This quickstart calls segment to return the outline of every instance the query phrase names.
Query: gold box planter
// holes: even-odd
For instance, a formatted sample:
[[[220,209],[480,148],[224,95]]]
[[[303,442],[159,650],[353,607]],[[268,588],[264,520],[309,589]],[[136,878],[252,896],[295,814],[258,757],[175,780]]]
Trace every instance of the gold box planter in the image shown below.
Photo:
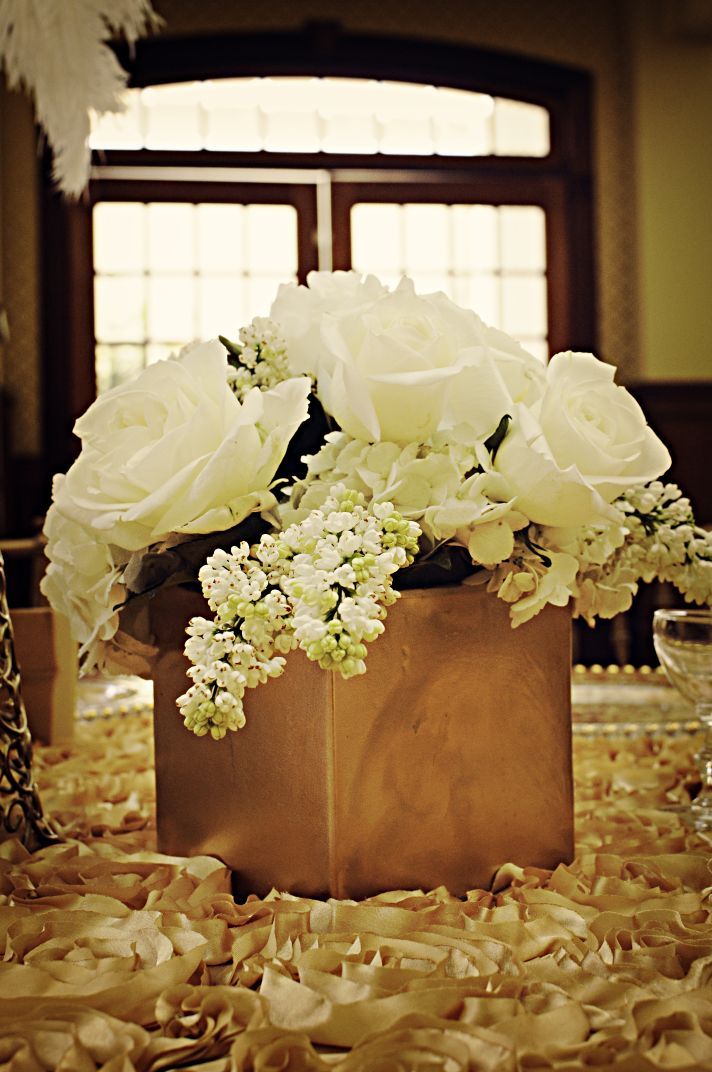
[[[152,620],[160,648],[154,671],[158,833],[160,850],[173,854],[208,853],[222,858],[234,871],[236,892],[265,895],[272,887],[302,895],[362,898],[386,890],[446,886],[454,895],[490,885],[496,870],[507,861],[550,868],[573,856],[570,695],[570,613],[550,606],[520,629],[511,630],[507,606],[478,586],[408,590],[389,612],[384,634],[369,647],[367,674],[346,681],[308,661],[300,651],[290,654],[284,675],[248,693],[245,704],[247,726],[222,741],[195,737],[184,728],[174,701],[187,687],[183,649],[187,618],[207,611],[199,595],[169,588],[153,601]]]

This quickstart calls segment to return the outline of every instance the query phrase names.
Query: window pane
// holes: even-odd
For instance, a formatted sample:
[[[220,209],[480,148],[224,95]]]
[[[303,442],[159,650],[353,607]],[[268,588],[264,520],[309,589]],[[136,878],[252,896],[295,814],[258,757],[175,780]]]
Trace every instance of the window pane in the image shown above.
[[[119,277],[100,276],[95,279],[94,295],[95,311],[95,334],[98,342],[143,342],[145,336],[144,319],[144,278],[131,276]]]
[[[438,273],[446,270],[451,265],[452,255],[449,240],[449,206],[438,204],[407,204],[403,208],[405,247],[405,263],[409,273],[427,271]]]
[[[549,348],[545,340],[537,338],[530,338],[523,336],[520,340],[524,348],[544,363],[548,361],[550,354]]]
[[[408,272],[409,276],[412,280],[415,286],[416,292],[423,294],[429,294],[441,291],[452,297],[453,289],[453,282],[452,277],[445,272],[439,273],[417,272]]]
[[[248,276],[245,282],[245,301],[246,309],[250,311],[243,319],[243,323],[255,316],[267,316],[271,305],[275,298],[278,287],[281,283],[295,281],[283,275],[277,276]]]
[[[163,341],[178,338],[186,343],[196,337],[195,306],[195,289],[192,277],[168,276],[149,276],[147,283],[147,338],[152,341]]]
[[[198,269],[204,271],[233,273],[243,260],[245,247],[244,218],[245,209],[240,205],[218,204],[202,204],[196,206],[198,251],[197,256]]]
[[[504,206],[499,209],[501,232],[501,248],[502,266],[504,270],[531,270],[541,272],[545,269],[546,258],[545,213],[539,206]]]
[[[263,146],[262,118],[258,106],[248,108],[212,107],[205,114],[205,137],[204,148],[213,151],[237,151],[250,152],[262,150]]]
[[[147,220],[148,266],[150,272],[188,272],[193,270],[195,258],[194,223],[194,208],[191,204],[169,203],[151,203],[146,206]]]
[[[507,332],[517,337],[532,336],[545,336],[547,330],[546,285],[544,278],[505,277],[502,282],[502,322],[500,326]]]
[[[439,88],[432,112],[433,133],[436,153],[443,155],[468,156],[491,154],[493,145],[492,134],[492,116],[494,101],[490,96],[453,89]]]
[[[405,261],[403,242],[401,206],[389,203],[379,204],[360,203],[353,206],[351,212],[352,263],[357,270],[374,272],[380,276],[389,273],[402,274]]]
[[[319,152],[320,146],[318,115],[286,111],[264,115],[264,129],[263,147],[266,151],[283,152]]]
[[[379,151],[388,154],[413,155],[433,155],[435,151],[435,144],[429,118],[425,116],[420,117],[410,116],[387,119],[381,122],[381,135],[379,141]]]
[[[242,312],[245,308],[244,291],[244,280],[242,276],[222,276],[205,275],[200,278],[198,290],[198,336],[202,339],[214,338],[221,334],[231,338],[235,337],[245,321]]]
[[[246,238],[245,263],[239,266],[251,274],[266,273],[286,278],[296,274],[298,261],[297,242],[297,210],[291,205],[249,205],[245,207],[246,221]]]
[[[144,366],[144,348],[140,346],[99,344],[96,349],[96,366],[97,388],[98,394],[132,378],[140,372]]]
[[[145,253],[143,239],[143,230],[145,206],[139,203],[123,202],[97,204],[93,213],[93,235],[94,269],[100,273],[138,273],[143,271],[145,266]]]
[[[379,148],[378,130],[375,117],[368,115],[363,116],[345,114],[332,116],[322,119],[321,134],[321,148],[323,152],[338,153],[376,153]]]
[[[145,136],[145,147],[151,149],[179,149],[188,150],[201,148],[203,143],[202,118],[202,110],[200,101],[201,89],[200,83],[185,83],[187,84],[155,86],[141,91],[141,98],[144,109]]]
[[[499,265],[498,222],[498,209],[489,205],[453,205],[450,211],[453,245],[453,266],[456,272],[485,271],[494,271]]]
[[[494,115],[494,153],[498,155],[517,155],[539,157],[548,155],[550,148],[548,112],[542,107],[518,101],[497,98],[495,102]]]
[[[185,343],[179,342],[168,342],[162,343],[148,342],[145,347],[146,365],[152,364],[160,360],[164,360],[178,354]]]
[[[501,326],[500,279],[494,275],[468,275],[455,278],[453,299],[465,307],[473,310],[487,323],[494,326]]]

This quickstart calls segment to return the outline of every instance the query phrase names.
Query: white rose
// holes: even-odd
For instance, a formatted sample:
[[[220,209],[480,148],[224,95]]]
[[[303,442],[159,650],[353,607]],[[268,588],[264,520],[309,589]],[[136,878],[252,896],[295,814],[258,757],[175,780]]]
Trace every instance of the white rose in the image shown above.
[[[202,533],[225,530],[253,512],[274,506],[275,498],[268,489],[292,435],[307,416],[308,378],[290,379],[263,393],[255,387],[240,404],[228,387],[226,353],[217,341],[199,345],[178,356],[149,366],[133,381],[103,394],[76,423],[75,430],[83,442],[82,453],[67,474],[63,490],[66,513],[80,523],[91,526],[104,541],[134,552],[171,533]]]
[[[532,521],[542,525],[564,528],[586,525],[599,520],[619,520],[619,513],[609,506],[596,489],[592,487],[574,464],[563,467],[559,465],[535,416],[522,403],[513,408],[513,419],[508,432],[498,450],[493,468],[505,477],[512,496],[516,496],[516,507]]]
[[[322,318],[321,338],[332,359],[321,363],[318,373],[318,392],[325,408],[350,435],[370,442],[423,443],[439,429],[468,425],[470,440],[488,436],[518,398],[538,395],[538,375],[543,380],[543,368],[514,341],[485,325],[476,315],[455,305],[443,294],[416,296],[411,280],[403,279],[395,291],[377,299],[367,308],[339,316]]]
[[[316,374],[324,361],[331,364],[331,357],[321,338],[322,317],[326,313],[333,317],[364,309],[387,293],[387,288],[371,275],[363,277],[356,271],[319,272],[313,271],[307,275],[307,286],[284,284],[280,286],[270,311],[270,318],[279,324],[286,343],[289,366],[294,374]]]
[[[540,418],[541,427],[552,455],[562,469],[574,466],[608,503],[632,485],[648,483],[669,468],[671,460],[668,450],[647,424],[641,408],[625,388],[614,383],[615,368],[586,353],[565,352],[555,355],[548,366],[546,388],[541,401]]]
[[[62,511],[64,476],[56,476],[53,487],[54,502],[47,514],[44,531],[48,541],[46,551],[50,563],[41,583],[41,590],[55,610],[69,618],[72,634],[80,645],[79,656],[85,671],[102,664],[101,647],[116,633],[119,622],[117,607],[126,599],[126,590],[120,582],[122,567],[115,562],[111,549],[88,527],[71,519]]]

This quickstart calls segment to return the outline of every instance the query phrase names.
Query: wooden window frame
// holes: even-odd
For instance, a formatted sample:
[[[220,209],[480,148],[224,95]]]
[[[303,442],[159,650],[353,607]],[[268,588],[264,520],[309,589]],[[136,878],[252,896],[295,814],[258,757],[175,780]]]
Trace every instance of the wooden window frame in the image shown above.
[[[592,79],[582,70],[460,45],[347,32],[335,23],[315,23],[295,31],[217,35],[192,39],[160,38],[139,41],[132,53],[119,43],[115,50],[134,87],[213,78],[274,75],[371,78],[446,86],[520,100],[545,107],[549,111],[551,148],[547,157],[416,157],[387,155],[134,151],[95,152],[94,163],[111,167],[277,169],[328,170],[333,176],[333,212],[342,227],[347,206],[361,190],[358,173],[380,171],[396,180],[369,185],[367,200],[453,200],[453,186],[459,186],[456,201],[501,204],[540,204],[547,212],[547,264],[549,340],[552,349],[596,350],[596,304],[591,136]],[[44,456],[49,459],[45,487],[53,470],[67,468],[78,452],[71,425],[95,397],[91,209],[99,199],[243,201],[247,185],[174,183],[161,179],[144,186],[140,180],[93,179],[87,196],[78,203],[65,202],[54,192],[45,160],[43,206],[43,308]],[[302,275],[314,261],[315,219],[303,203],[299,246]],[[335,243],[334,268],[351,264],[342,238]],[[250,199],[270,201],[269,184],[250,185]],[[406,172],[410,181],[399,184],[397,174]],[[291,184],[292,197],[301,187]]]

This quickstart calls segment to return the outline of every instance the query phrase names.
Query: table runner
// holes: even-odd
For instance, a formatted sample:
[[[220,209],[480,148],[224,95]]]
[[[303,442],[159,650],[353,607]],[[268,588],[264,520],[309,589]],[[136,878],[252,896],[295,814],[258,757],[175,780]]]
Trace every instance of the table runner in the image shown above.
[[[659,805],[684,799],[693,780],[695,740],[688,735],[576,736],[575,743],[577,855],[573,864],[548,871],[506,864],[489,891],[473,891],[462,901],[443,890],[393,892],[360,903],[298,899],[281,892],[235,904],[227,871],[216,860],[170,858],[154,852],[151,719],[149,713],[100,717],[80,724],[72,746],[36,748],[37,772],[45,804],[67,841],[30,855],[15,841],[0,846],[0,918],[4,935],[4,961],[0,966],[0,1069],[128,1072],[179,1068],[226,1070],[484,1070],[611,1068],[626,1070],[712,1068],[712,954],[710,842]]]

